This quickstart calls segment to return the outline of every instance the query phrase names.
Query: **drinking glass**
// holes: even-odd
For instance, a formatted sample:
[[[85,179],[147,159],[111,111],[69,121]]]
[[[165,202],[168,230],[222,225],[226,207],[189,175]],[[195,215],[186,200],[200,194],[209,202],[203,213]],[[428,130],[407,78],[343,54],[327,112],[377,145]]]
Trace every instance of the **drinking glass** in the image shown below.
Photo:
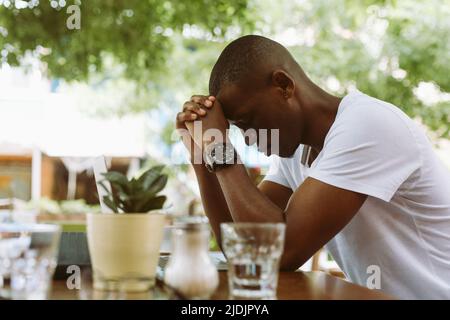
[[[230,297],[234,299],[275,299],[278,281],[279,265],[280,259],[283,251],[285,232],[285,224],[281,223],[221,223],[222,247],[228,262],[228,278]]]
[[[27,233],[23,232],[23,229],[14,224],[8,223],[0,223],[0,296],[4,298],[10,298],[9,293],[6,289],[10,279],[12,264],[12,262],[22,254],[29,246],[32,238]]]
[[[0,259],[2,263],[2,276],[10,278],[10,294],[9,298],[16,299],[27,299],[38,300],[47,298],[53,275],[57,262],[57,257],[61,232],[61,227],[56,225],[44,224],[2,224],[0,227],[0,246],[1,250]]]

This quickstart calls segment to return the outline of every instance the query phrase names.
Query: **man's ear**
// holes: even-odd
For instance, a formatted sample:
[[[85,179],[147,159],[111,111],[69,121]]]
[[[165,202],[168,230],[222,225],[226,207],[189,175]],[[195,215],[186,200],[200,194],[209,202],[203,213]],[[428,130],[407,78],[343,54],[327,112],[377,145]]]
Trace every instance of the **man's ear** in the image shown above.
[[[286,99],[290,98],[294,94],[295,84],[294,79],[286,72],[282,70],[275,70],[272,74],[272,85],[274,85],[279,90],[281,95]]]

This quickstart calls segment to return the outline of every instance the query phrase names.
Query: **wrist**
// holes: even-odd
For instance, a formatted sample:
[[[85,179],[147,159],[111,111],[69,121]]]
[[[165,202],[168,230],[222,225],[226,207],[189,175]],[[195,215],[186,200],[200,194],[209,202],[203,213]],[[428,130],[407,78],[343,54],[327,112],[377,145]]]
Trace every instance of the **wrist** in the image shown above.
[[[205,167],[211,172],[215,172],[223,169],[223,168],[237,164],[239,159],[237,152],[231,142],[219,142],[215,141],[207,145],[204,149],[204,159]]]
[[[192,144],[189,150],[189,161],[193,164],[203,163],[202,162],[202,149],[193,141],[192,140]]]
[[[231,144],[231,142],[228,136],[228,129],[222,129],[212,128],[205,131],[202,138],[202,142],[203,150],[205,150],[207,146],[213,143],[224,143]]]

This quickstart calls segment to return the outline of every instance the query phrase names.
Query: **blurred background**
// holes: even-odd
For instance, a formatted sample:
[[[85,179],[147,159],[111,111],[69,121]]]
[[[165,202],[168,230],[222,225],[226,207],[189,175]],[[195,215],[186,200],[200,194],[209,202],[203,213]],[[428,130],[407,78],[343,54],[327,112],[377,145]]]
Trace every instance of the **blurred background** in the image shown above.
[[[187,165],[185,151],[174,131],[174,119],[183,102],[193,94],[208,94],[209,73],[221,50],[232,40],[244,34],[261,34],[280,42],[288,48],[312,79],[330,92],[341,96],[355,87],[367,94],[396,104],[426,129],[440,157],[450,168],[450,0],[417,1],[413,0],[360,0],[101,0],[80,1],[58,0],[0,0],[0,207],[27,219],[31,211],[43,219],[77,220],[85,212],[98,210],[98,201],[92,170],[93,157],[105,155],[110,168],[132,175],[155,163],[165,163],[171,178],[166,193],[171,211],[177,214],[201,210],[195,177]],[[233,137],[240,152],[245,152],[250,175],[257,183],[267,169],[268,159],[253,149],[247,149],[237,132]]]

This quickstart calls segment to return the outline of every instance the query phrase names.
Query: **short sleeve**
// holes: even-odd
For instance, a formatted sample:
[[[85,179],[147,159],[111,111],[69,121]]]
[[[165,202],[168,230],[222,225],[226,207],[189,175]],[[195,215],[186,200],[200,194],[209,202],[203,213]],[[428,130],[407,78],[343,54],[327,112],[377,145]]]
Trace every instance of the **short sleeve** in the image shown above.
[[[283,166],[281,159],[277,156],[273,155],[270,160],[270,166],[268,171],[263,180],[264,181],[269,181],[282,185],[286,187],[291,188],[286,177],[282,166]]]
[[[328,184],[341,188],[369,195],[389,202],[399,188],[420,166],[421,160],[417,143],[413,134],[405,119],[387,106],[375,104],[367,106],[351,106],[343,111],[336,120],[327,137],[322,152],[316,163],[309,173],[309,176]]]

